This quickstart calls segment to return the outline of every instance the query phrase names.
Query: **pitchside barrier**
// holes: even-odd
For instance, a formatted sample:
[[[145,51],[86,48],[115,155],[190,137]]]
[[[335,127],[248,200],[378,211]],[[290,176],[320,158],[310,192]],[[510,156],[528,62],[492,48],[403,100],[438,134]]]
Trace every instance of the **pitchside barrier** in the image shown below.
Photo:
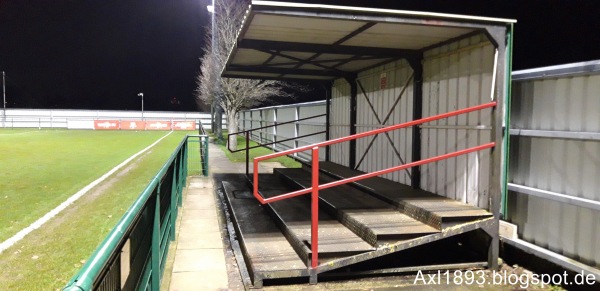
[[[136,111],[87,110],[69,110],[53,109],[49,110],[41,109],[22,109],[10,108],[5,111],[0,111],[0,128],[52,128],[100,130],[110,129],[131,130],[187,130],[185,129],[194,130],[201,127],[209,129],[211,125],[211,114],[198,112],[177,112],[147,111],[143,113]],[[225,115],[222,120],[223,124],[223,129],[227,129]],[[189,128],[188,122],[193,122],[194,127]]]
[[[208,176],[208,135],[188,135],[181,142],[175,151],[124,215],[79,271],[62,290],[159,290],[161,276],[164,271],[169,246],[171,241],[175,239],[175,227],[179,208],[182,204],[182,193],[186,183],[186,178],[192,169],[199,166],[203,175]],[[200,159],[191,158],[197,150]]]
[[[148,121],[126,120],[94,120],[94,130],[193,130],[197,129],[195,121],[168,121],[164,120]]]

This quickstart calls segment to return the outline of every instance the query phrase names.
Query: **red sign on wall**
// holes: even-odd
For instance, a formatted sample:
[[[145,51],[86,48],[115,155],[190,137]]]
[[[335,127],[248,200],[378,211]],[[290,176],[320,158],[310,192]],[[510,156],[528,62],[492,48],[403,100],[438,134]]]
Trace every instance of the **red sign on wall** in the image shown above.
[[[385,72],[380,74],[380,89],[386,89],[388,85],[387,72],[386,74]]]
[[[117,120],[95,120],[94,123],[94,129],[97,130],[118,130],[119,128],[119,121]]]
[[[171,130],[171,122],[169,121],[147,121],[146,124],[146,130]]]
[[[137,121],[129,120],[127,121],[121,121],[120,124],[120,129],[123,130],[145,130],[146,124],[144,121]]]
[[[195,130],[195,126],[196,127],[195,121],[173,121],[172,128],[173,126],[173,130]]]

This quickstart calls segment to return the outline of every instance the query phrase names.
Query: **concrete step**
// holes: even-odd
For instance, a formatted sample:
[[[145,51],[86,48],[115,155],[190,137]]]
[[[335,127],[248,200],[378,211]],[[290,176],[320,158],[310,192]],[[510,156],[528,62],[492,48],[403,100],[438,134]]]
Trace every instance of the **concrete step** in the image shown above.
[[[320,206],[327,210],[333,216],[337,217],[340,222],[370,243],[375,246],[379,245],[382,241],[396,241],[409,239],[438,232],[438,230],[400,212],[393,206],[362,191],[347,185],[343,185],[319,191],[319,196],[321,201]],[[276,169],[275,173],[285,179],[291,184],[298,188],[311,188],[311,173],[303,169]],[[336,180],[323,174],[319,178],[321,184]]]
[[[445,223],[451,224],[458,222],[465,222],[490,217],[494,215],[483,209],[466,204],[455,200],[422,190],[418,190],[406,185],[379,177],[373,177],[349,184],[359,189],[364,190],[376,197],[391,204],[396,207],[402,212],[441,231]],[[342,179],[356,176],[365,173],[361,171],[354,170],[344,166],[330,162],[321,162],[319,165],[321,171],[336,179]]]
[[[263,279],[302,277],[308,277],[307,265],[299,256],[262,205],[254,198],[242,175],[236,174],[215,174],[215,179],[222,183],[224,197],[229,209],[232,224],[236,231],[236,236],[243,254],[246,266],[255,287],[262,285]]]
[[[266,206],[271,209],[276,222],[279,226],[283,233],[288,239],[296,251],[306,264],[310,266],[311,250],[311,202],[308,195],[291,198],[271,203]],[[325,211],[320,209],[319,214],[319,243],[318,250],[320,259],[333,258],[353,255],[374,250],[372,246],[342,224],[334,217],[330,215]],[[266,198],[277,196],[295,190],[275,175],[264,174],[259,176],[260,194]],[[324,263],[321,259],[319,263]]]

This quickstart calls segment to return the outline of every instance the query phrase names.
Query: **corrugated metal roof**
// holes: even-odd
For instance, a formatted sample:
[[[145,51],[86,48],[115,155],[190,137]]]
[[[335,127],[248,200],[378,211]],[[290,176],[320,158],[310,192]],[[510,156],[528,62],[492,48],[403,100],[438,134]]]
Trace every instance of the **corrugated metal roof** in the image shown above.
[[[332,80],[342,77],[353,77],[358,72],[396,60],[406,58],[420,57],[423,51],[452,40],[463,38],[482,31],[491,26],[505,26],[515,20],[409,11],[309,4],[288,3],[265,1],[253,1],[248,10],[238,36],[237,44],[232,49],[223,72],[224,77],[282,79]]]
[[[563,77],[567,76],[588,75],[600,74],[600,60],[590,61],[545,67],[516,71],[512,73],[512,80],[519,81],[532,79],[555,78]]]

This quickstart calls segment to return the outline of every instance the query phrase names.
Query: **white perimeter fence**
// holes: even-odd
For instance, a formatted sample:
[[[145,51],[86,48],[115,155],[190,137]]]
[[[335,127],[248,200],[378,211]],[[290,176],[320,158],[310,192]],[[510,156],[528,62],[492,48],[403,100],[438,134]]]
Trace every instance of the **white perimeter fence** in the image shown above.
[[[142,111],[122,111],[100,110],[73,110],[51,109],[9,109],[7,108],[5,112],[0,109],[0,128],[39,128],[88,129],[95,129],[95,121],[105,120],[124,121],[144,121],[148,122],[157,121],[194,121],[196,125],[197,130],[201,124],[205,129],[210,129],[211,121],[210,113],[192,112],[173,112],[151,111],[144,111],[142,116]],[[223,128],[226,129],[226,119],[223,115]]]
[[[240,131],[279,124],[277,127],[271,127],[254,131],[251,134],[250,138],[260,143],[266,143],[279,142],[269,147],[275,150],[285,150],[319,142],[325,140],[326,120],[325,116],[326,112],[325,101],[312,102],[268,107],[259,108],[240,112],[238,124]],[[310,159],[310,153],[301,152],[294,154],[297,157],[306,160]],[[326,147],[322,147],[319,154],[320,160],[324,160],[326,156],[325,151]],[[318,117],[285,124],[280,124],[300,119],[308,118],[315,116],[320,116]],[[290,139],[289,141],[282,141]]]

